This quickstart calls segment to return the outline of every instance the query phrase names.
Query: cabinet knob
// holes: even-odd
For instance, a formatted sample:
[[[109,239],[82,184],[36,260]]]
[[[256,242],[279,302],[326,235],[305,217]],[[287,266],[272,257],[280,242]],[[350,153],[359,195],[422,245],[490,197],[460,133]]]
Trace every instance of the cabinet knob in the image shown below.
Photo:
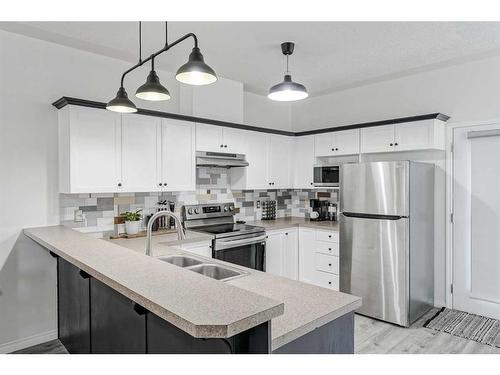
[[[330,286],[332,284],[330,280],[328,283]]]
[[[333,249],[329,248],[327,249],[330,251]]]
[[[221,144],[220,147],[223,148],[225,146]]]
[[[390,146],[393,146],[393,143],[390,143]]]
[[[330,238],[331,238],[331,235],[327,236]]]
[[[164,182],[163,185],[166,186],[167,186],[167,183]]]
[[[122,185],[122,183],[118,183],[118,187],[121,187]]]
[[[332,265],[330,262],[329,264],[328,264],[330,268]]]
[[[224,145],[225,148],[227,148],[227,145]]]
[[[310,185],[313,185],[313,182],[311,182]]]
[[[162,186],[164,184],[160,183],[159,182],[159,186]]]
[[[393,144],[396,146],[398,146],[398,143]]]
[[[338,148],[334,149],[337,151],[338,151]]]
[[[288,235],[288,233],[285,233],[285,235]]]

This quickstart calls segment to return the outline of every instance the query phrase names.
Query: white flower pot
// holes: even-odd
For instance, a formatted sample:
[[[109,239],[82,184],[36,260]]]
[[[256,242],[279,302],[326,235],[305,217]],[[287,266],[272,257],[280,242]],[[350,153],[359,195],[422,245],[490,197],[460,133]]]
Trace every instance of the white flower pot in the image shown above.
[[[127,234],[136,234],[139,232],[140,224],[141,221],[139,220],[137,221],[125,221],[125,229]]]

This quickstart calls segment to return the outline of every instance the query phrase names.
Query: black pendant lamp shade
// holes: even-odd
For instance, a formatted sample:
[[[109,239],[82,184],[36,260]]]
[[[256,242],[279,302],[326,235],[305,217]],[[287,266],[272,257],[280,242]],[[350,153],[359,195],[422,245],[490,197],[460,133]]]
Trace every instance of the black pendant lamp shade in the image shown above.
[[[147,78],[146,83],[139,87],[136,92],[136,97],[145,100],[154,101],[158,101],[169,100],[171,97],[169,91],[161,84],[158,76],[154,70],[151,70]]]
[[[198,47],[194,47],[191,52],[189,56],[188,62],[179,68],[176,74],[176,79],[181,82],[192,85],[205,85],[213,83],[217,80],[217,76],[214,70],[204,62],[204,58]]]
[[[308,94],[307,90],[305,86],[299,83],[293,82],[291,75],[288,69],[288,56],[292,54],[294,50],[294,42],[286,42],[281,44],[282,53],[286,56],[287,61],[286,72],[284,76],[284,80],[282,82],[275,85],[270,88],[268,96],[269,99],[277,101],[295,101],[307,98]]]
[[[132,101],[128,99],[128,95],[123,87],[120,87],[115,98],[113,99],[107,104],[106,109],[111,111],[123,113],[133,113],[138,111],[135,105]]]

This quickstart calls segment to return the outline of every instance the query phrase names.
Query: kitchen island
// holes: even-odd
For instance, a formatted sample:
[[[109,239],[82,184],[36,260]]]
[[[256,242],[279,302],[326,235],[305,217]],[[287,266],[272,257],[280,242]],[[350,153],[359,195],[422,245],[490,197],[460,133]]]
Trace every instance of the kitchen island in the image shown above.
[[[195,256],[203,262],[239,269],[245,274],[222,282],[155,258],[159,256],[187,254],[177,247],[159,243],[154,246],[154,257],[148,257],[137,249],[133,250],[107,241],[90,237],[63,226],[25,229],[24,233],[58,258],[59,336],[63,335],[69,323],[63,317],[84,316],[72,324],[80,325],[68,342],[84,352],[97,353],[247,353],[353,353],[353,311],[361,306],[360,298],[215,260]],[[66,293],[76,283],[78,293]],[[65,315],[61,310],[69,307],[72,313]],[[69,306],[60,306],[64,302]]]

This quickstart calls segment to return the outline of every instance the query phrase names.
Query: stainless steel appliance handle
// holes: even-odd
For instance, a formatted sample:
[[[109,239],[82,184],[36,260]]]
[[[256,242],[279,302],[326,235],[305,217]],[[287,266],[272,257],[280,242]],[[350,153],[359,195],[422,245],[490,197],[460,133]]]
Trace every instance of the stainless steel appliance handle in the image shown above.
[[[240,245],[248,245],[256,243],[261,242],[267,239],[267,235],[262,235],[264,236],[254,237],[248,238],[240,240],[224,241],[225,242],[221,241],[220,240],[216,242],[216,247],[232,247]]]

